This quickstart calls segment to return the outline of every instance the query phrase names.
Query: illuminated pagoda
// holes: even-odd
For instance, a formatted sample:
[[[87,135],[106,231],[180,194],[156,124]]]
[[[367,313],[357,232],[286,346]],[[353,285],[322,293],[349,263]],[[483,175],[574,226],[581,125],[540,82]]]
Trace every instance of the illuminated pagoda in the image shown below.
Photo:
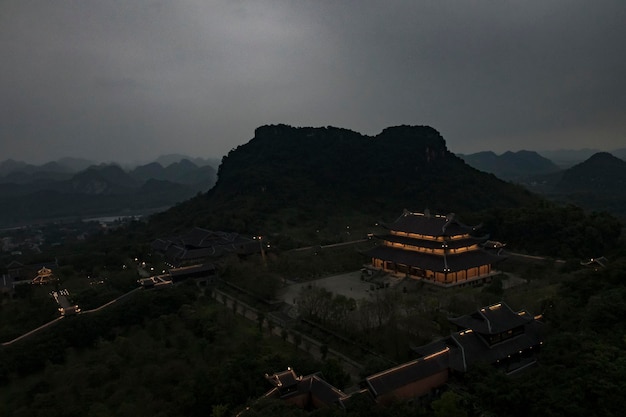
[[[372,267],[389,273],[444,286],[449,286],[488,282],[494,274],[493,265],[505,257],[486,252],[481,245],[489,236],[477,237],[473,235],[480,226],[471,227],[460,223],[454,214],[442,215],[430,215],[427,210],[424,214],[406,211],[388,227],[388,234],[375,236],[381,243],[366,253],[372,258]]]
[[[36,277],[32,279],[31,283],[36,284],[46,284],[52,282],[56,280],[56,278],[54,275],[52,270],[44,266],[40,269],[39,269]]]

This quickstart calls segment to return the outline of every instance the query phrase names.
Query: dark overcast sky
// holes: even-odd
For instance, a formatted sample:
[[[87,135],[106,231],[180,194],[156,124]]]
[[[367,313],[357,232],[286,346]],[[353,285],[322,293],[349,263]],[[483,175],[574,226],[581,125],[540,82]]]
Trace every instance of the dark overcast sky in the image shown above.
[[[334,0],[189,0],[150,1],[146,0],[0,0],[0,157],[39,163],[67,155],[103,161],[147,161],[167,152],[217,158],[252,138],[255,127],[281,122],[296,126],[339,126],[373,136],[389,125],[428,124],[441,132],[453,152],[532,150],[591,147],[607,150],[626,146],[626,0],[408,0],[404,1]]]

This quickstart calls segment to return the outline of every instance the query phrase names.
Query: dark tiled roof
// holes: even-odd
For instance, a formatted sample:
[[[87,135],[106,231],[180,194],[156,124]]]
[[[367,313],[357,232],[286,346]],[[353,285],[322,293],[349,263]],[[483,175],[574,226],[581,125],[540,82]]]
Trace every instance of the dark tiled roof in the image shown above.
[[[462,224],[457,221],[453,214],[446,216],[442,216],[438,215],[428,216],[418,213],[405,212],[388,227],[389,229],[399,231],[419,234],[431,236],[451,236],[470,233],[474,228]]]
[[[171,243],[171,241],[163,239],[157,239],[152,242],[151,247],[155,250],[162,252],[165,252]]]
[[[426,345],[421,346],[417,347],[413,346],[412,345],[411,350],[415,352],[419,357],[423,357],[428,356],[434,354],[443,350],[447,347],[449,347],[449,343],[447,342],[447,338],[443,338],[434,341]]]
[[[592,258],[588,261],[581,261],[580,264],[584,266],[594,266],[596,265],[605,268],[609,262],[607,258],[603,256],[596,258]]]
[[[19,268],[24,267],[24,264],[16,260],[13,260],[5,267],[10,268]]]
[[[270,375],[265,376],[268,381],[275,387],[264,395],[267,397],[281,398],[286,399],[295,396],[306,395],[309,401],[314,400],[328,406],[335,404],[341,405],[341,400],[347,399],[348,395],[327,382],[318,374],[298,377],[294,370],[290,368],[288,370]]]
[[[446,256],[448,266],[451,271],[457,271],[479,266],[496,263],[504,259],[504,257],[498,256],[479,250],[475,250]]]
[[[353,405],[353,401],[365,402],[373,406],[377,403],[371,393],[367,388],[363,388],[356,392],[351,393],[350,395],[344,398],[339,399],[339,402],[342,407],[349,410],[352,405]]]
[[[482,334],[497,334],[526,324],[534,320],[525,312],[515,313],[508,305],[504,303],[499,303],[483,308],[472,314],[448,319],[453,323],[462,329],[471,329]]]
[[[493,345],[488,346],[480,336],[476,332],[470,331],[466,331],[454,333],[451,337],[459,347],[459,349],[452,349],[457,357],[457,361],[455,366],[462,370],[461,365],[458,361],[460,355],[464,355],[465,363],[465,368],[479,362],[488,363],[495,363],[496,361],[506,359],[509,355],[513,355],[531,347],[538,346],[543,339],[543,323],[535,321],[526,327],[525,332],[521,334]]]
[[[445,348],[449,347],[449,365],[451,369],[466,372],[468,367],[478,362],[493,363],[506,358],[528,348],[538,346],[544,338],[544,326],[542,322],[536,320],[525,311],[521,314],[529,320],[525,322],[523,333],[497,343],[490,345],[475,331],[467,329],[453,333],[451,336],[437,340],[427,345],[411,348],[418,356],[428,356]]]
[[[218,231],[211,231],[196,227],[185,234],[172,238],[171,240],[176,243],[187,248],[205,248],[215,246],[236,245],[244,243],[249,243],[252,239],[244,238],[236,233],[230,233]]]
[[[174,262],[187,261],[211,257],[218,257],[228,253],[244,253],[248,254],[258,252],[260,248],[258,241],[238,235],[237,233],[231,233],[210,231],[200,228],[195,228],[182,235],[164,239],[162,238],[154,240],[151,245],[153,249],[165,254],[166,258]]]
[[[279,390],[277,390],[279,389],[275,387],[273,388],[264,394],[264,397],[278,399],[280,399],[281,395]]]
[[[215,266],[209,262],[204,264],[194,265],[185,267],[175,268],[169,270],[170,275],[174,277],[184,275],[202,272],[215,272]]]
[[[182,260],[188,260],[220,256],[226,252],[225,248],[216,246],[211,247],[194,249],[190,249],[184,250],[181,254],[179,258]]]
[[[338,403],[340,399],[346,398],[347,395],[324,380],[317,375],[310,375],[312,376],[303,377],[302,381],[299,385],[299,389],[302,392],[308,392],[311,396],[313,398],[328,406]]]
[[[270,375],[265,376],[270,383],[276,387],[282,387],[287,388],[296,385],[298,382],[298,377],[293,369],[289,368],[285,371],[281,372]]]
[[[214,237],[214,232],[204,229],[196,227],[190,230],[185,234],[178,237],[178,239],[184,246],[195,247],[201,247],[205,246],[203,242],[210,240],[213,235]]]
[[[179,246],[172,245],[167,248],[167,249],[165,253],[166,258],[174,260],[175,259],[180,259],[185,252],[184,248],[183,248]]]
[[[365,253],[369,256],[375,258],[411,266],[418,267],[425,270],[429,270],[437,272],[444,272],[446,265],[451,272],[459,271],[474,267],[491,264],[499,261],[505,258],[479,250],[470,251],[452,255],[447,255],[445,259],[440,255],[428,254],[385,246],[378,246]]]
[[[367,377],[366,382],[376,397],[393,391],[397,389],[445,370],[449,368],[448,359],[449,349],[445,348],[443,350],[422,358],[402,364],[398,366]]]
[[[402,244],[426,248],[439,249],[443,248],[444,242],[406,237],[388,234],[389,235],[381,235],[374,236],[378,239]],[[449,249],[460,248],[482,243],[486,238],[479,238],[471,237],[461,239],[447,240],[445,243]]]

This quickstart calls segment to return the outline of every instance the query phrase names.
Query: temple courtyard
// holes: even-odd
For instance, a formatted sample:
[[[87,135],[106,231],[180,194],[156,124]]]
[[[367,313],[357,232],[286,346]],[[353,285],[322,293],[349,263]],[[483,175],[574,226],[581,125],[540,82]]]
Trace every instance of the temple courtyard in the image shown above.
[[[356,300],[366,299],[372,297],[375,292],[387,290],[397,285],[410,287],[416,284],[416,281],[409,279],[402,284],[403,279],[388,275],[381,279],[374,281],[363,280],[361,270],[351,272],[303,282],[287,281],[285,286],[279,292],[278,298],[283,301],[292,305],[296,305],[296,300],[302,289],[311,286],[322,287],[337,295],[341,294],[348,298],[352,298]],[[503,289],[525,284],[527,281],[512,274],[505,273],[506,278],[503,279]]]

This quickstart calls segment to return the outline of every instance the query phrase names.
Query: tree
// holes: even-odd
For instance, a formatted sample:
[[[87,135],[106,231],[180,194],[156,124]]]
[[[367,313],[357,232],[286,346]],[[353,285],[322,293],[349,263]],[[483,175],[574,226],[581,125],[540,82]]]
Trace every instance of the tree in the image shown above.
[[[265,320],[265,316],[262,312],[258,312],[257,315],[257,320],[259,328],[259,332],[260,330],[262,333],[263,325]]]
[[[327,344],[322,344],[319,349],[322,356],[322,359],[325,360],[327,356],[328,352],[329,349]]]
[[[293,336],[294,345],[298,348],[299,348],[302,343],[302,336],[299,332],[295,332]]]
[[[457,394],[452,391],[446,391],[438,400],[433,401],[431,405],[434,411],[434,417],[467,417],[468,413],[461,405],[461,397]]]
[[[350,375],[344,371],[342,365],[338,360],[333,358],[328,358],[325,362],[321,369],[323,375],[325,380],[332,385],[338,388],[342,389],[346,388],[351,381]]]
[[[226,417],[228,414],[228,406],[223,404],[216,404],[211,406],[211,417]]]

